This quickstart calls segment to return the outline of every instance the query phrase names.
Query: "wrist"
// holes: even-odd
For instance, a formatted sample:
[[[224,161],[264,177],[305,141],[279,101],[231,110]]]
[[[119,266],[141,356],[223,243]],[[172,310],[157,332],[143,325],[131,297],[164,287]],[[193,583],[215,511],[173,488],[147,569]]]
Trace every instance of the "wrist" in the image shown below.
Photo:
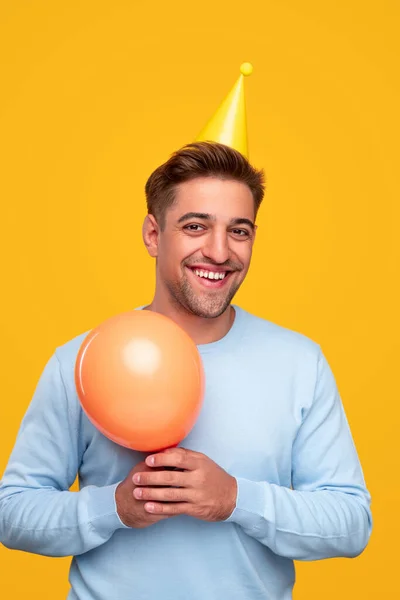
[[[257,527],[266,520],[272,523],[275,521],[275,506],[271,492],[271,485],[266,482],[254,481],[239,477],[236,479],[238,488],[236,505],[232,514],[228,517],[226,521],[242,526],[246,530],[251,530]]]
[[[228,487],[226,491],[226,502],[224,506],[224,513],[221,520],[227,520],[231,516],[234,511],[236,507],[238,491],[238,486],[236,478],[230,475],[230,481]]]
[[[131,527],[126,516],[125,505],[125,499],[123,487],[123,480],[116,486],[115,493],[115,505],[117,514],[122,524],[126,527]]]

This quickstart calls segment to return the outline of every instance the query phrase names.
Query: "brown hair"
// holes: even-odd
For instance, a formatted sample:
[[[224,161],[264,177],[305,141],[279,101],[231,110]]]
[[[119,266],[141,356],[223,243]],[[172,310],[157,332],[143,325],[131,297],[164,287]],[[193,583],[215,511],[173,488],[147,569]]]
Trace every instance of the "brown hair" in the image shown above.
[[[256,215],[264,195],[264,172],[256,170],[242,154],[232,148],[222,144],[213,142],[197,142],[189,144],[172,154],[168,161],[157,168],[150,176],[146,183],[145,189],[148,213],[154,215],[161,228],[164,229],[166,210],[173,204],[175,197],[175,189],[178,184],[200,177],[213,177],[236,180],[245,184],[249,187],[254,199]]]

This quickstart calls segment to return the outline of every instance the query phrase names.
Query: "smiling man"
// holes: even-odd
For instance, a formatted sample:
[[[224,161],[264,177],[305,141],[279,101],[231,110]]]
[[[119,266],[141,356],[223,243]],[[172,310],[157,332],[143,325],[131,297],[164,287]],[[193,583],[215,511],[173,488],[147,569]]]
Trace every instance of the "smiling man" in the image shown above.
[[[155,296],[151,307],[192,325],[200,331],[205,327],[212,329],[226,325],[232,319],[233,311],[228,309],[235,294],[246,276],[250,263],[255,236],[255,218],[263,197],[263,175],[251,167],[241,154],[223,145],[202,143],[188,145],[154,172],[146,184],[148,212],[143,228],[144,241],[150,255],[157,258],[157,273]],[[208,320],[220,318],[217,322]]]
[[[370,499],[333,374],[318,344],[231,304],[249,269],[256,232],[256,215],[264,194],[263,177],[238,151],[222,144],[201,142],[184,147],[151,175],[146,186],[148,212],[143,225],[143,241],[156,263],[156,285],[152,303],[140,308],[165,314],[185,329],[196,343],[203,360],[206,378],[206,391],[202,411],[192,431],[180,446],[147,457],[112,443],[93,427],[81,410],[74,383],[75,360],[85,334],[58,348],[46,367],[23,422],[0,488],[0,540],[8,547],[50,556],[72,555],[70,600],[290,600],[294,583],[294,561],[358,556],[367,544],[371,529]],[[78,473],[81,491],[68,491]]]

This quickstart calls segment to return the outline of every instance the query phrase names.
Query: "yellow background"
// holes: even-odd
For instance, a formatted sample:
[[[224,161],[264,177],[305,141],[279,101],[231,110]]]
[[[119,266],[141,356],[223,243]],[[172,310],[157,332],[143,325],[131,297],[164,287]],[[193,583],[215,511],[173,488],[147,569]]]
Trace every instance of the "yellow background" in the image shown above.
[[[111,1],[2,1],[0,41],[1,80],[0,113],[1,281],[1,337],[0,472],[4,469],[20,423],[40,374],[54,348],[110,316],[151,300],[154,282],[153,264],[144,251],[140,229],[145,212],[143,187],[148,174],[174,150],[195,137],[236,80],[241,61],[253,61],[254,73],[246,83],[251,160],[268,174],[268,193],[259,218],[259,232],[252,269],[237,299],[244,308],[311,337],[322,345],[337,379],[373,500],[374,530],[369,547],[361,557],[297,565],[296,599],[393,598],[397,592],[400,489],[398,476],[399,402],[398,370],[399,356],[399,221],[399,6],[397,1],[242,1]],[[69,559],[50,559],[0,548],[1,593],[4,598],[65,599]]]

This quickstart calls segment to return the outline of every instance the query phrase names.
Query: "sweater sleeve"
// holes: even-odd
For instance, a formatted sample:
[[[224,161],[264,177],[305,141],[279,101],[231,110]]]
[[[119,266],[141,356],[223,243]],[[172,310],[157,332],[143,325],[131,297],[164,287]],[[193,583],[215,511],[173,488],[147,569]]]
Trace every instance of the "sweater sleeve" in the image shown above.
[[[70,406],[63,379],[60,364],[55,353],[47,364],[40,378],[31,402],[21,424],[12,453],[0,484],[0,541],[6,547],[48,556],[70,556],[84,553],[106,542],[118,528],[126,528],[119,518],[115,503],[115,491],[117,484],[102,487],[88,486],[77,492],[69,491],[78,471],[82,453],[79,438],[79,405]]]
[[[332,372],[324,356],[319,352],[317,378],[313,402],[304,416],[292,448],[292,487],[288,488],[266,482],[256,482],[237,477],[238,489],[236,507],[227,521],[241,526],[247,534],[258,540],[278,555],[295,560],[309,561],[334,557],[354,557],[360,554],[367,544],[371,533],[372,522],[369,493],[366,489],[362,471],[342,404]]]

